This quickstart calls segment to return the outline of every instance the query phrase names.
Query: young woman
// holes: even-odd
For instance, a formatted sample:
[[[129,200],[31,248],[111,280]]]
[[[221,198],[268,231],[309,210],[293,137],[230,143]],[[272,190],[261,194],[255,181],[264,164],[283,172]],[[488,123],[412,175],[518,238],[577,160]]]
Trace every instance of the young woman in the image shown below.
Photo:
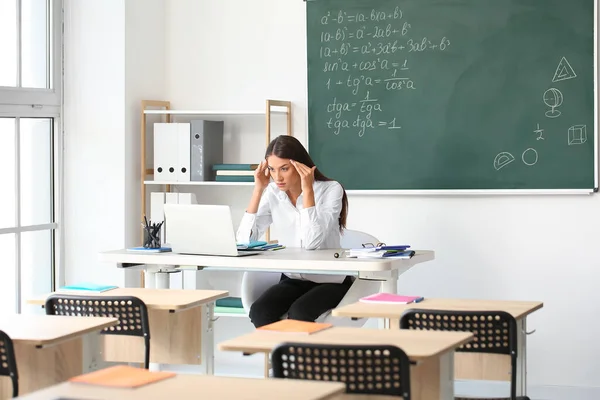
[[[248,242],[260,238],[271,224],[286,235],[285,246],[290,247],[301,247],[308,250],[340,247],[340,233],[345,228],[348,204],[345,191],[339,183],[324,176],[317,168],[306,150],[298,140],[291,136],[284,135],[276,138],[270,143],[266,151],[265,160],[261,162],[254,174],[255,185],[252,197],[240,224],[237,234],[237,242]],[[279,283],[271,287],[252,304],[249,317],[256,328],[277,321],[287,312],[288,318],[306,321],[314,321],[323,313],[337,306],[352,284],[352,278],[338,275],[328,275],[283,273]]]

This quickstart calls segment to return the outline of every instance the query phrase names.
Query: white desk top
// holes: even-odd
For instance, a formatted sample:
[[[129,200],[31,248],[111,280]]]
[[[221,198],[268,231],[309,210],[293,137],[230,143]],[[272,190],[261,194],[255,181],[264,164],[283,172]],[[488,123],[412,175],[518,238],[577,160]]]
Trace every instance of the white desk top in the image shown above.
[[[239,257],[189,255],[173,253],[158,253],[146,254],[121,250],[102,252],[99,256],[100,261],[120,264],[119,267],[129,267],[139,265],[199,266],[209,268],[288,272],[306,272],[327,271],[327,273],[344,273],[349,271],[372,272],[388,271],[393,269],[406,270],[416,264],[434,260],[434,251],[419,251],[410,259],[373,259],[335,258],[334,253],[342,251],[338,249],[316,250],[307,250],[296,248],[287,248],[282,250],[265,252],[258,255]]]
[[[345,391],[345,384],[338,382],[320,382],[304,380],[280,379],[263,379],[241,378],[209,376],[203,375],[181,374],[168,379],[133,389],[129,388],[111,388],[66,382],[17,398],[31,400],[43,400],[65,398],[99,400],[120,400],[124,399],[135,400],[173,399],[182,400],[210,399],[229,400],[259,400],[277,398],[283,398],[291,400],[317,400],[332,399]]]
[[[0,329],[8,334],[16,345],[18,343],[37,346],[39,347],[51,345],[78,337],[88,333],[101,330],[107,327],[117,325],[119,319],[102,317],[92,318],[86,318],[71,316],[57,316],[35,315],[14,314],[0,316]]]

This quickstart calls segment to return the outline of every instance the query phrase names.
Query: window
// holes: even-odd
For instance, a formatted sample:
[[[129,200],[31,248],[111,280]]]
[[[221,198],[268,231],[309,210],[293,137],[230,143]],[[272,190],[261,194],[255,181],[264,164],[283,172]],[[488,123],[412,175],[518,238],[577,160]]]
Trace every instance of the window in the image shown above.
[[[0,283],[0,313],[20,312],[26,309],[39,310],[26,304],[27,299],[34,295],[44,294],[54,289],[56,278],[62,269],[58,262],[62,240],[60,220],[62,207],[61,192],[62,161],[61,97],[62,75],[62,0],[0,0],[0,99],[0,168],[3,186],[0,197],[0,269],[2,276]]]

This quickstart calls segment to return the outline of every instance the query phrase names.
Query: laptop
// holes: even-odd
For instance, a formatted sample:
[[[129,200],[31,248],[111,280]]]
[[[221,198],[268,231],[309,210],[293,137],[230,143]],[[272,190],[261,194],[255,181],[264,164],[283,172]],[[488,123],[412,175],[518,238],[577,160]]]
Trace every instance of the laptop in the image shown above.
[[[164,204],[164,208],[166,232],[166,238],[174,253],[200,255],[229,256],[234,257],[261,254],[258,252],[238,251],[230,209],[227,205],[172,204]]]

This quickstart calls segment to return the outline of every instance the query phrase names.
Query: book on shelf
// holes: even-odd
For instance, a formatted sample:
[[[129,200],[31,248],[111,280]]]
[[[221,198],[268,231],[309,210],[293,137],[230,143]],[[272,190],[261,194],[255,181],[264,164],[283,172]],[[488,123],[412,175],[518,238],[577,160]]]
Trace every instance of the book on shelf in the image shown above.
[[[217,176],[254,176],[254,170],[217,170],[216,173]]]
[[[258,164],[241,164],[229,163],[225,163],[223,164],[213,164],[212,168],[214,171],[227,170],[237,170],[252,171],[258,168]]]
[[[216,181],[219,182],[254,182],[254,176],[234,176],[228,175],[230,176],[224,175],[217,175],[216,177]]]
[[[291,333],[312,334],[332,327],[332,323],[322,323],[302,321],[290,319],[285,319],[270,324],[259,327],[257,331],[273,332],[278,333]]]

